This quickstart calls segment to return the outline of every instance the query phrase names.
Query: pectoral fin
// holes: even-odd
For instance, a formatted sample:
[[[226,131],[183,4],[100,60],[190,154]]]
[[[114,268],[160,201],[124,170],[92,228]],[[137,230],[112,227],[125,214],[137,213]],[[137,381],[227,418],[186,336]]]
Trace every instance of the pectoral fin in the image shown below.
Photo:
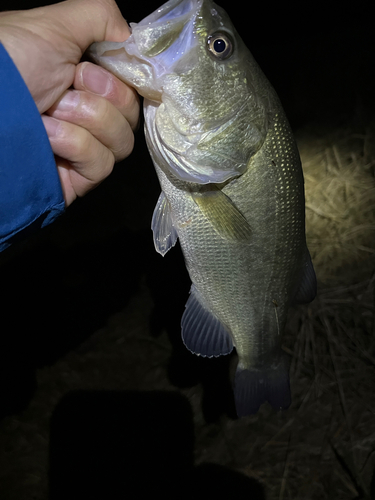
[[[188,349],[195,354],[207,357],[215,357],[228,354],[233,350],[233,344],[230,335],[218,319],[204,304],[198,292],[192,284],[189,298],[186,304],[184,313],[181,322],[183,342]]]
[[[239,242],[247,242],[251,237],[252,231],[247,221],[229,197],[227,196],[219,189],[212,188],[212,189],[204,192],[192,193],[191,194],[195,202],[198,206],[203,214],[208,219],[215,229],[223,238],[233,240]]]
[[[153,214],[151,226],[153,233],[153,238],[156,251],[163,256],[177,243],[178,236],[173,224],[171,209],[170,205],[163,192],[161,192]]]

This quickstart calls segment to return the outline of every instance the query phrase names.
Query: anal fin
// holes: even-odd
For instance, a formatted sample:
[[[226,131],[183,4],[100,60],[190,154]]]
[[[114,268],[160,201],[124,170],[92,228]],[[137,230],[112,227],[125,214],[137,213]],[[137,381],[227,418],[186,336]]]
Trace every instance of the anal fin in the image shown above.
[[[236,368],[235,383],[234,391],[237,416],[242,417],[248,415],[257,413],[261,404],[268,401],[275,410],[287,409],[291,403],[291,397],[287,364],[282,360],[277,367],[268,367],[264,369],[257,370]]]
[[[189,298],[186,304],[184,313],[181,321],[182,333],[182,337],[184,344],[189,350],[195,354],[206,357],[215,357],[228,354],[232,351],[233,347],[232,339],[230,335],[219,320],[204,304],[196,288],[192,285]]]

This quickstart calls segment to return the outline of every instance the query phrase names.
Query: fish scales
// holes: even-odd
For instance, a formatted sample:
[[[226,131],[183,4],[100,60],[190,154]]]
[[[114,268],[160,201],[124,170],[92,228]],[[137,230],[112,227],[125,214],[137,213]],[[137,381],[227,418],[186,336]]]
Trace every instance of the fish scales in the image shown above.
[[[293,303],[309,302],[316,294],[316,280],[305,238],[305,206],[303,177],[299,156],[290,127],[276,94],[238,35],[225,12],[211,0],[171,0],[138,24],[132,24],[132,35],[123,43],[94,43],[89,52],[94,60],[137,89],[144,98],[145,132],[147,144],[162,190],[152,220],[155,249],[164,256],[179,238],[192,285],[181,324],[183,343],[195,354],[211,357],[227,354],[236,348],[238,363],[234,384],[236,407],[239,416],[255,413],[266,400],[276,409],[287,408],[291,402],[287,361],[280,348],[289,306]]]
[[[288,189],[293,172],[297,152],[290,145],[290,136],[287,128],[285,135],[276,131],[283,128],[277,122],[269,134],[261,151],[252,162],[264,162],[263,155],[268,156],[269,168],[260,170],[250,165],[246,173],[223,188],[249,222],[254,235],[250,243],[241,245],[231,243],[223,245],[222,240],[207,219],[201,220],[199,208],[189,196],[184,185],[175,181],[171,183],[161,169],[157,170],[163,191],[172,205],[173,212],[177,214],[175,221],[189,274],[198,291],[206,298],[208,305],[233,334],[237,346],[246,360],[246,367],[261,365],[270,357],[274,356],[272,350],[280,340],[272,334],[285,323],[287,309],[284,305],[283,294],[290,296],[294,285],[294,276],[301,260],[303,248],[296,252],[292,244],[294,240],[304,238],[303,218],[294,216],[294,211],[303,211],[304,203],[303,190]],[[284,159],[280,167],[269,159],[278,155]],[[259,297],[258,289],[264,284],[269,291]],[[275,196],[269,196],[270,185],[275,190]],[[238,301],[237,290],[241,290],[243,300]],[[290,148],[289,161],[283,151]],[[212,262],[212,266],[207,266],[207,255]],[[276,309],[273,300],[279,304]],[[284,208],[291,205],[293,210]],[[274,147],[279,152],[274,155]],[[249,200],[249,192],[254,201]],[[302,175],[298,180],[303,183]],[[260,205],[262,199],[267,201]]]

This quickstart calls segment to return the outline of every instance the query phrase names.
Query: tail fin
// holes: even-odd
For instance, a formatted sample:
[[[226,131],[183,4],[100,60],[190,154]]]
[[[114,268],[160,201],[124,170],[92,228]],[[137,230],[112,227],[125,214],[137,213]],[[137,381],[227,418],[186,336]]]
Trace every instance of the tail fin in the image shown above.
[[[291,399],[288,370],[286,362],[281,361],[277,367],[270,367],[260,370],[252,370],[237,368],[235,379],[235,383],[234,392],[237,415],[240,417],[256,413],[262,403],[268,401],[274,409],[278,410],[283,409],[287,409],[291,403]]]

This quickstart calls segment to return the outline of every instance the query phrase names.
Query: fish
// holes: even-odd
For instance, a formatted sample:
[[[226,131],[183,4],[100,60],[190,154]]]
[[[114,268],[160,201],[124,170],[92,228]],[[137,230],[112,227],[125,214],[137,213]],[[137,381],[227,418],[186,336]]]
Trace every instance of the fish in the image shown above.
[[[226,12],[211,0],[170,0],[138,23],[131,23],[131,35],[124,43],[98,42],[89,47],[89,57],[138,91],[144,99],[145,138],[162,189],[151,222],[155,248],[163,257],[179,240],[192,284],[181,322],[182,341],[196,355],[210,358],[229,354],[235,349],[238,361],[234,381],[234,399],[238,417],[255,414],[266,401],[276,410],[287,409],[291,403],[288,360],[281,347],[289,306],[312,301],[316,294],[316,277],[306,242],[304,182],[299,153],[289,124],[277,95],[237,32]]]

